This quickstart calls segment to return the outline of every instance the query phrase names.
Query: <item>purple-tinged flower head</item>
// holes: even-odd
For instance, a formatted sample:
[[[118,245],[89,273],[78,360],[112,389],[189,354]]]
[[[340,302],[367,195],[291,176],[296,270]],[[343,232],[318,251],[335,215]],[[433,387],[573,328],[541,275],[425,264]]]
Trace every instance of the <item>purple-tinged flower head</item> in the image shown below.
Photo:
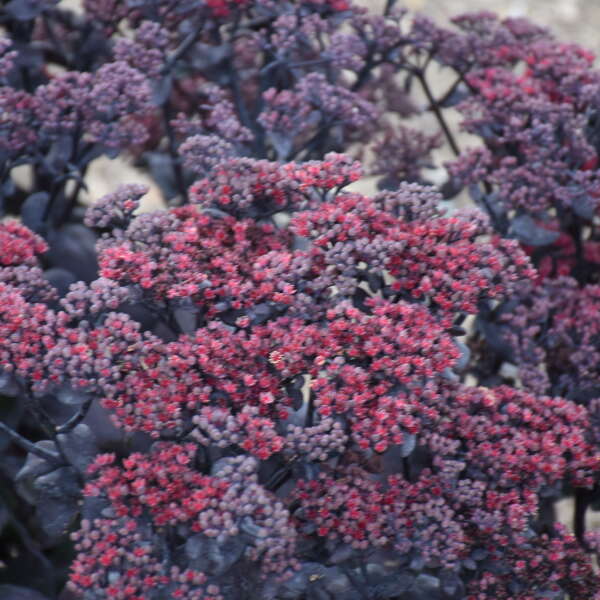
[[[315,13],[301,15],[287,12],[280,15],[274,20],[268,40],[269,47],[276,55],[280,61],[284,60],[297,61],[316,59],[319,55],[319,40],[324,36],[332,34],[335,28],[334,24],[329,20]]]
[[[0,268],[0,283],[13,287],[30,303],[37,303],[42,302],[47,303],[56,300],[58,296],[57,291],[45,278],[42,269],[36,266],[27,265],[9,266]]]
[[[135,184],[120,185],[115,191],[104,196],[87,209],[84,222],[88,227],[118,229],[122,229],[126,228],[133,218],[133,214],[139,207],[141,198],[147,193],[149,188],[145,185]]]
[[[449,446],[450,458],[464,461],[467,466],[465,476],[484,478],[492,489],[505,490],[519,485],[535,492],[546,486],[550,487],[566,478],[578,486],[590,486],[599,469],[598,456],[588,439],[589,415],[585,408],[563,398],[539,397],[506,386],[490,389],[446,384],[422,399],[423,403],[436,411],[440,419],[434,428],[421,429],[420,440],[426,447],[431,443],[440,451],[439,436],[462,442],[455,451]]]
[[[568,533],[562,525],[556,523],[551,534],[545,533],[530,539],[524,537],[521,544],[512,543],[501,553],[492,550],[486,561],[490,566],[468,582],[467,591],[474,598],[491,598],[505,600],[515,599],[515,589],[519,590],[519,597],[526,598],[562,596],[568,593],[570,597],[597,599],[600,595],[597,576],[586,552],[574,535]],[[492,567],[495,559],[502,561],[503,569],[500,573]],[[491,545],[485,545],[491,549]]]
[[[401,125],[397,127],[390,126],[385,128],[381,136],[376,139],[373,145],[373,150],[375,157],[369,172],[375,175],[382,175],[394,182],[399,181],[415,182],[420,180],[422,170],[431,165],[431,152],[442,145],[441,133],[429,134]]]
[[[245,158],[232,158],[221,163],[205,178],[198,181],[190,187],[191,201],[203,207],[214,208],[239,217],[261,218],[279,212],[289,212],[305,206],[311,206],[328,190],[343,187],[357,180],[361,175],[360,165],[347,156],[332,153],[325,155],[324,160],[301,163],[281,163]]]
[[[455,513],[442,495],[442,489],[436,479],[425,474],[414,484],[394,476],[387,479],[384,486],[369,480],[366,473],[355,467],[349,467],[345,473],[340,473],[337,478],[323,473],[316,479],[309,481],[300,480],[291,498],[300,502],[300,507],[294,514],[300,525],[300,530],[305,530],[320,538],[326,538],[330,542],[348,544],[354,549],[363,551],[376,548],[391,548],[403,555],[410,555],[423,561],[424,565],[430,568],[454,568],[465,553],[466,534]]]
[[[148,346],[148,351],[132,352],[127,357],[128,370],[116,388],[106,388],[102,404],[114,414],[114,423],[127,431],[143,431],[157,438],[162,431],[181,431],[187,428],[195,416],[206,417],[206,423],[195,420],[201,439],[213,439],[221,430],[221,436],[262,458],[282,449],[279,436],[273,436],[268,421],[287,417],[291,400],[282,386],[280,376],[273,372],[268,360],[272,342],[262,334],[249,335],[243,331],[233,332],[220,322],[214,322],[205,327],[197,329],[192,337],[182,336],[177,340],[166,345]],[[210,412],[218,406],[231,411],[231,421],[226,412]],[[202,432],[203,423],[207,428]],[[203,412],[203,407],[211,407]]]
[[[35,94],[35,122],[40,123],[40,134],[44,135],[45,140],[80,129],[87,140],[101,143],[110,148],[121,148],[141,143],[147,138],[147,131],[140,118],[150,109],[150,87],[144,74],[122,62],[105,63],[94,73],[72,71],[60,74],[52,78],[50,82],[37,88]]]
[[[462,183],[483,184],[496,194],[494,211],[504,215],[513,209],[532,215],[542,216],[548,209],[567,210],[583,215],[588,211],[594,211],[600,190],[596,151],[589,138],[588,118],[597,105],[598,75],[591,67],[592,56],[577,46],[558,45],[550,39],[540,39],[522,45],[520,58],[527,66],[524,72],[515,72],[509,64],[483,69],[478,65],[466,76],[472,95],[458,107],[465,117],[461,127],[483,139],[486,148],[465,153],[448,167]]]
[[[423,221],[442,217],[445,212],[441,205],[439,192],[435,188],[402,181],[396,190],[379,192],[373,198],[373,202],[379,210],[390,213],[402,221],[408,222],[413,221]]]
[[[335,479],[323,473],[316,479],[308,481],[299,480],[290,500],[299,502],[300,506],[293,515],[298,522],[300,532],[304,530],[319,537],[342,542],[357,550],[363,550],[385,546],[390,543],[390,535],[386,521],[386,512],[382,510],[373,511],[374,506],[382,507],[384,496],[380,485],[367,479],[356,467],[356,472],[349,471],[346,475]]]
[[[336,127],[340,130],[338,134],[340,143],[345,143],[357,136],[364,136],[372,131],[379,116],[375,106],[358,94],[339,85],[331,85],[323,74],[314,71],[300,79],[293,89],[280,91],[274,88],[267,90],[263,95],[265,107],[257,120],[272,137],[284,135],[292,138],[299,138],[294,142],[301,147],[311,139],[321,127]],[[287,158],[289,153],[284,152],[282,158]]]
[[[317,425],[306,427],[288,424],[285,442],[284,454],[291,459],[300,456],[305,456],[308,461],[326,461],[332,456],[343,454],[348,444],[348,437],[339,421],[329,418],[322,418]]]
[[[62,308],[71,318],[78,319],[86,318],[104,311],[114,311],[129,298],[129,291],[110,280],[99,278],[88,285],[80,282],[71,285],[67,294],[59,301]]]
[[[185,139],[198,134],[203,135],[214,134],[233,144],[239,143],[243,144],[252,140],[254,136],[250,130],[242,124],[233,103],[224,89],[212,83],[203,83],[198,90],[198,83],[192,81],[189,92],[198,98],[198,103],[201,110],[200,114],[193,114],[199,108],[196,104],[192,107],[192,117],[182,111],[170,123],[179,137]],[[186,82],[182,80],[181,85],[185,87]]]
[[[52,341],[48,343],[44,354],[38,354],[38,368],[43,371],[44,377],[33,386],[36,391],[54,390],[64,385],[98,395],[103,394],[114,394],[124,376],[124,370],[130,365],[132,369],[142,355],[140,349],[143,345],[146,349],[146,353],[150,354],[160,341],[148,334],[140,334],[139,324],[123,313],[107,312],[104,316],[102,322],[93,328],[88,321],[79,319],[81,304],[74,302],[65,304],[67,309],[74,307],[74,313],[59,312],[50,316],[59,324],[54,332]],[[98,307],[99,301],[92,307],[93,303],[88,303],[87,315],[94,316],[99,313],[92,312]],[[92,292],[91,296],[98,296],[97,292]]]
[[[518,280],[531,277],[533,272],[525,255],[519,251],[515,242],[493,238],[491,242],[478,241],[480,237],[489,233],[489,226],[484,215],[478,212],[464,212],[451,216],[405,222],[399,220],[392,214],[379,210],[372,200],[357,194],[338,195],[334,203],[322,203],[319,210],[299,213],[293,218],[291,228],[297,235],[311,239],[313,245],[305,255],[313,264],[311,275],[305,287],[312,286],[317,293],[325,287],[339,284],[357,287],[358,264],[367,258],[376,268],[385,270],[395,278],[391,285],[392,290],[415,299],[430,298],[439,315],[448,315],[453,312],[476,312],[478,300],[482,294],[497,297],[507,293]]]
[[[14,67],[14,63],[17,53],[15,50],[10,51],[12,44],[12,40],[7,37],[2,37],[0,40],[0,81],[5,80]]]
[[[510,17],[503,19],[502,23],[510,32],[519,43],[526,44],[542,40],[548,39],[552,37],[548,29],[538,25],[526,18],[518,17]]]
[[[555,279],[545,279],[540,286],[523,286],[518,296],[520,301],[513,311],[502,316],[502,322],[505,326],[505,337],[512,347],[523,386],[534,393],[560,395],[586,404],[594,397],[600,397],[600,286],[592,285],[580,287],[574,279],[562,277]]]
[[[214,469],[216,477],[227,484],[227,488],[216,510],[204,518],[200,515],[200,525],[208,536],[215,536],[217,540],[236,535],[241,531],[250,536],[252,541],[245,553],[245,558],[259,565],[262,572],[283,575],[291,569],[296,569],[298,564],[295,555],[297,533],[285,504],[259,484],[257,472],[259,464],[255,457],[238,456],[231,458],[226,458]],[[215,530],[219,525],[222,531]],[[238,525],[232,524],[237,521]]]
[[[438,60],[445,65],[451,66],[459,72],[466,72],[474,67],[481,68],[500,66],[512,66],[518,61],[523,59],[523,45],[517,41],[510,28],[494,13],[486,11],[479,11],[460,15],[452,19],[452,23],[457,27],[459,31],[452,31],[439,48]]]
[[[552,39],[544,39],[531,44],[527,48],[527,55],[524,59],[528,67],[526,74],[530,79],[540,82],[543,91],[555,102],[563,102],[575,105],[580,111],[583,107],[581,104],[583,87],[592,84],[598,86],[599,82],[599,73],[593,69],[595,57],[593,53],[575,44],[558,43]]]
[[[0,87],[0,149],[12,158],[22,155],[29,155],[34,153],[39,137],[40,122],[39,118],[40,102],[37,97],[22,90],[16,90],[10,87]]]
[[[193,600],[224,600],[217,585],[209,581],[209,577],[201,571],[170,564],[164,557],[164,546],[161,542],[161,534],[156,532],[149,524],[141,520],[123,517],[118,519],[110,518],[83,519],[79,530],[71,534],[77,555],[71,566],[71,573],[67,588],[83,600],[94,600],[99,597],[122,598],[129,600],[157,600],[167,594],[172,597]]]
[[[134,39],[118,38],[114,45],[113,52],[116,60],[125,63],[143,73],[148,77],[156,79],[160,77],[170,44],[170,33],[154,21],[145,21],[136,29]]]
[[[57,330],[65,325],[68,319],[65,315],[58,314],[48,309],[46,305],[40,303],[32,304],[26,301],[19,291],[11,286],[0,283],[0,336],[3,341],[0,351],[0,368],[4,371],[16,374],[32,382],[33,386],[37,384],[44,385],[45,377],[45,366],[41,358],[47,355],[49,350],[56,345]]]
[[[0,332],[5,343],[0,354],[0,368],[15,373],[29,381],[34,392],[52,391],[65,384],[94,393],[114,394],[116,385],[122,378],[124,365],[139,359],[141,346],[145,344],[149,353],[159,341],[148,334],[142,335],[139,331],[140,325],[124,314],[108,312],[111,307],[120,303],[126,294],[110,282],[98,281],[88,290],[76,284],[62,303],[67,312],[50,310],[45,304],[27,302],[18,289],[1,283],[2,309],[0,316]],[[94,325],[81,318],[97,316],[101,312],[106,312],[102,320]],[[23,292],[29,291],[26,285]]]
[[[205,573],[193,567],[189,556],[181,557],[179,565],[169,552],[165,554],[160,528],[177,527],[188,536],[201,532],[208,535],[203,527],[202,514],[214,512],[209,507],[223,497],[229,485],[224,479],[202,475],[193,469],[194,445],[156,444],[148,455],[135,453],[124,459],[121,466],[115,465],[115,456],[108,454],[98,455],[89,469],[90,479],[84,491],[86,497],[107,499],[114,517],[82,521],[81,529],[73,535],[79,553],[71,568],[71,587],[85,598],[96,598],[99,592],[109,597],[146,598],[159,598],[170,592],[173,598],[219,599],[218,589]],[[220,529],[228,525],[226,521],[213,524]]]
[[[90,93],[94,77],[91,73],[70,71],[54,76],[47,84],[40,86],[36,89],[35,95],[38,100],[38,119],[42,124],[42,132],[50,139],[66,133],[72,133],[76,127],[82,128],[86,125],[89,115],[89,109]]]
[[[261,417],[257,406],[246,405],[238,413],[233,413],[225,408],[204,406],[192,420],[196,427],[191,434],[193,438],[201,444],[207,446],[213,444],[219,448],[226,448],[232,446],[236,446],[261,460],[265,460],[282,449],[284,445],[284,439],[276,433],[275,422],[270,419]]]
[[[179,34],[185,29],[185,21],[192,22],[196,19],[201,18],[218,22],[224,19],[231,19],[250,4],[250,0],[204,0],[200,1],[186,0],[143,0],[133,3],[124,3],[112,0],[84,0],[83,4],[85,16],[92,22],[101,26],[106,37],[110,37],[122,23],[134,30],[149,19],[162,23],[161,27]]]
[[[149,454],[134,453],[122,461],[122,466],[115,465],[115,455],[99,455],[88,471],[92,477],[84,491],[85,496],[106,498],[116,518],[112,522],[131,532],[139,532],[138,551],[127,557],[135,564],[151,566],[150,581],[132,575],[130,583],[138,594],[152,584],[163,590],[173,583],[172,574],[189,573],[189,582],[204,584],[214,580],[215,571],[222,576],[237,564],[258,563],[264,574],[274,573],[283,574],[294,566],[295,532],[284,504],[257,483],[255,459],[242,456],[224,459],[217,463],[211,476],[200,474],[194,467],[195,444],[173,444],[159,443],[152,448]],[[73,584],[84,588],[96,585],[98,590],[107,585],[105,577],[94,577],[94,573],[104,573],[121,560],[119,550],[111,544],[111,528],[107,520],[82,522],[82,529],[76,535],[80,552],[73,566],[71,580]],[[177,528],[177,532],[187,540],[184,554],[158,552],[161,537],[157,528]],[[236,556],[219,556],[226,548],[239,547],[240,551]],[[192,565],[203,565],[209,576],[197,571]],[[207,552],[212,553],[212,563],[202,556]],[[95,550],[90,552],[89,540],[95,540]],[[145,557],[150,560],[135,561],[135,557]],[[186,581],[176,576],[175,582]]]
[[[212,171],[219,163],[225,162],[235,155],[235,150],[233,145],[221,138],[215,135],[193,135],[185,140],[178,148],[178,153],[182,157],[183,165],[198,175],[206,175]]]
[[[401,303],[372,302],[373,315],[368,315],[345,302],[327,311],[327,328],[301,326],[301,322],[284,318],[257,329],[258,334],[270,340],[273,349],[268,359],[283,378],[293,376],[303,369],[312,376],[311,387],[316,410],[323,419],[335,415],[343,415],[350,425],[353,440],[363,449],[371,448],[382,453],[392,444],[403,444],[406,434],[416,434],[420,428],[420,407],[416,390],[424,379],[432,379],[452,365],[458,357],[458,351],[450,335],[446,334],[425,307]]]
[[[332,63],[331,64],[340,69],[346,69],[357,72],[364,66],[367,52],[367,46],[365,42],[360,36],[355,34],[337,31],[331,34],[330,44],[321,55]]]
[[[165,299],[174,300],[189,297],[210,316],[231,308],[237,310],[262,301],[276,299],[278,293],[287,294],[287,283],[268,278],[253,265],[257,259],[266,253],[285,250],[289,244],[289,233],[268,224],[260,224],[250,219],[237,221],[231,216],[214,216],[202,213],[194,206],[169,211],[138,215],[125,231],[115,230],[113,236],[105,235],[98,245],[100,271],[102,276],[115,281],[124,286],[136,286],[152,302],[163,305]]]
[[[92,141],[99,142],[110,148],[122,148],[132,145],[140,145],[147,139],[148,131],[140,119],[151,107],[149,82],[144,74],[121,61],[104,64],[94,75],[87,100],[88,121],[86,125],[86,136]]]

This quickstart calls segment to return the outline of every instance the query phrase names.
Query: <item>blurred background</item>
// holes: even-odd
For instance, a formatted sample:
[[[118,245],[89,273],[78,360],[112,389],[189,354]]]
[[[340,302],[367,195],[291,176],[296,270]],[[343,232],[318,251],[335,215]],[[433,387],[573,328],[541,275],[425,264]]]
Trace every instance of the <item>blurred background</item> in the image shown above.
[[[575,42],[600,54],[600,2],[596,0],[504,0],[500,2],[496,0],[406,0],[398,5],[404,4],[408,9],[421,11],[438,21],[445,21],[451,16],[461,12],[487,10],[495,12],[503,16],[520,17],[528,17],[538,24],[552,28],[560,40]],[[365,2],[367,6],[373,3]]]

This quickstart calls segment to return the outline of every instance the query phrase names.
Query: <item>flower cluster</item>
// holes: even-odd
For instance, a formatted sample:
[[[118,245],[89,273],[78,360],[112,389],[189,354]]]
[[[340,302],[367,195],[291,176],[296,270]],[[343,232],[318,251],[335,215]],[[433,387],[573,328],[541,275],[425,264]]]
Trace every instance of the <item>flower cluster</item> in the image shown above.
[[[237,562],[261,563],[265,572],[282,572],[295,564],[292,558],[294,539],[288,512],[282,504],[256,482],[256,463],[250,458],[227,458],[212,476],[203,475],[194,469],[196,444],[181,445],[162,442],[154,445],[149,454],[132,454],[116,466],[114,455],[99,455],[88,470],[93,477],[83,491],[88,499],[98,498],[109,504],[113,519],[99,518],[83,521],[81,530],[74,535],[79,554],[72,568],[71,587],[86,598],[95,598],[97,592],[116,598],[157,598],[167,593],[174,598],[222,599],[216,578]],[[184,552],[173,555],[177,539],[184,543]],[[166,551],[172,557],[166,560],[161,555]],[[170,532],[168,543],[164,536],[165,529]],[[115,576],[106,577],[100,574],[114,572]]]
[[[428,300],[433,310],[447,315],[456,312],[474,312],[482,294],[492,298],[510,290],[515,280],[532,275],[528,262],[523,255],[517,252],[514,243],[496,238],[485,244],[478,239],[490,231],[482,213],[465,213],[431,219],[427,206],[441,197],[428,198],[424,189],[416,186],[395,192],[384,193],[371,200],[357,194],[343,194],[333,202],[322,203],[320,210],[298,214],[291,223],[294,233],[312,239],[313,245],[307,256],[311,266],[303,276],[316,293],[322,293],[335,285],[343,296],[353,294],[360,282],[360,264],[365,263],[392,276],[391,291],[408,300]],[[398,220],[397,216],[411,215],[405,220]],[[413,207],[423,201],[423,210]]]
[[[513,312],[502,315],[501,322],[505,329],[505,336],[511,345],[523,385],[535,393],[549,393],[566,397],[585,404],[591,399],[597,397],[600,391],[600,372],[598,368],[600,357],[600,326],[599,317],[600,287],[591,284],[580,289],[573,279],[563,277],[552,280],[547,280],[532,290],[527,288],[521,291],[519,304],[515,307]]]
[[[9,220],[0,223],[0,246],[2,249],[2,254],[0,257],[0,263],[3,267],[25,265],[33,266],[37,263],[36,256],[42,254],[47,251],[48,247],[45,241],[36,235],[27,228],[15,221]]]
[[[192,420],[196,427],[192,434],[194,438],[202,444],[208,446],[212,443],[221,449],[233,445],[237,445],[250,454],[262,460],[281,450],[284,444],[284,439],[276,434],[273,420],[260,417],[258,407],[247,405],[236,415],[225,409],[208,407],[202,408]]]
[[[278,212],[294,211],[305,206],[315,205],[329,190],[343,187],[359,179],[361,172],[359,164],[346,156],[331,153],[325,156],[323,160],[298,164],[294,163],[282,164],[265,160],[257,161],[252,159],[234,158],[218,163],[207,178],[197,181],[190,189],[192,202],[202,207],[215,208],[238,217],[247,216],[257,219],[268,217]]]
[[[282,249],[288,236],[281,234],[270,224],[260,224],[251,219],[237,221],[232,217],[203,213],[192,207],[185,207],[168,212],[142,214],[137,217],[123,230],[115,230],[101,239],[99,263],[101,275],[124,286],[134,286],[155,303],[164,304],[164,300],[191,299],[198,305],[204,305],[208,315],[231,307],[237,309],[270,297],[277,292],[286,293],[286,284],[262,279],[253,267],[257,258],[266,253]]]
[[[600,488],[600,400],[598,330],[600,79],[589,53],[522,19],[501,19],[487,11],[458,16],[447,29],[387,2],[379,15],[345,0],[85,0],[79,15],[54,2],[13,0],[0,10],[5,38],[0,40],[0,192],[2,213],[18,218],[0,222],[0,449],[11,528],[0,518],[1,561],[13,579],[52,598],[64,595],[57,574],[69,532],[75,546],[68,593],[83,600],[192,598],[197,600],[420,599],[600,598],[600,584],[587,552],[597,550],[597,535],[585,535],[585,512]],[[146,185],[122,185],[84,210],[79,204],[91,164],[100,155],[132,161],[157,184],[169,207],[152,213],[139,212]],[[572,492],[576,499],[574,537],[553,522],[552,502]],[[442,142],[455,154],[442,187],[429,186],[427,172]],[[463,117],[462,128],[483,144],[464,153],[445,115],[454,106]],[[453,208],[448,202],[465,188],[483,211]],[[375,175],[378,192],[370,196],[355,185],[364,173]],[[432,68],[451,74],[446,90],[431,85]],[[40,581],[22,582],[23,565],[39,565]],[[419,115],[426,126],[417,130],[402,120]]]

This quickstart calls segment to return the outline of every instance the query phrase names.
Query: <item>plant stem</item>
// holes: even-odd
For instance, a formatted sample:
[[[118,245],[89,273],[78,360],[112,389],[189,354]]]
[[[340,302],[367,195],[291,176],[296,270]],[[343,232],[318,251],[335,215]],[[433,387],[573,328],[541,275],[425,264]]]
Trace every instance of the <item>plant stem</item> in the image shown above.
[[[62,464],[59,454],[53,452],[37,446],[22,436],[4,423],[0,421],[0,431],[6,434],[13,441],[23,449],[43,459],[56,464]]]
[[[456,156],[460,156],[460,150],[448,125],[443,115],[439,105],[435,99],[423,72],[420,68],[413,71],[419,81],[430,105],[429,107],[434,113],[441,127],[450,147],[455,155]]]

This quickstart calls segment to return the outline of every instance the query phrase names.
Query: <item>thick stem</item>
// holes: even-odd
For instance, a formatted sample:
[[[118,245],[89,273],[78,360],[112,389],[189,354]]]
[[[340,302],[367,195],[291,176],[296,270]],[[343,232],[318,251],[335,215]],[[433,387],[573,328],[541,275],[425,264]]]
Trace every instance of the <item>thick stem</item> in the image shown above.
[[[177,190],[181,198],[181,204],[188,204],[189,201],[183,171],[177,152],[177,145],[173,128],[170,121],[172,117],[168,100],[162,107],[163,124],[168,138],[169,153],[173,168]]]
[[[4,423],[0,421],[0,431],[6,434],[9,438],[23,449],[43,459],[56,464],[63,464],[60,456],[56,453],[37,446],[22,436]]]
[[[92,403],[93,397],[90,397],[82,404],[77,413],[70,418],[64,423],[56,429],[57,434],[60,433],[65,433],[70,431],[76,427],[80,423],[81,423],[87,414]]]
[[[580,543],[584,543],[585,529],[585,518],[587,510],[591,502],[593,494],[592,490],[582,489],[577,489],[575,493],[574,528],[575,535]]]

